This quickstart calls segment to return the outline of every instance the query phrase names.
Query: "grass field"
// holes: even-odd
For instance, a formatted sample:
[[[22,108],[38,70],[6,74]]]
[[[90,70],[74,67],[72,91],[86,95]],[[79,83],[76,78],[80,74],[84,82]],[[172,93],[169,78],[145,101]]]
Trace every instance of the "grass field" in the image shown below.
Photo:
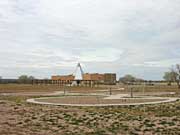
[[[28,85],[24,84],[0,84],[0,93],[8,93],[8,92],[12,93],[23,92],[48,92],[59,91],[63,91],[64,89],[64,88],[70,91],[87,91],[91,90],[91,91],[93,90],[102,89],[105,87],[91,87],[93,88],[87,87],[72,87],[55,85],[34,85],[26,84]]]
[[[107,86],[89,87],[73,87],[54,85],[32,85],[26,84],[28,85],[22,84],[0,84],[0,93],[11,92],[11,93],[18,92],[44,92],[59,91],[63,91],[64,89],[64,88],[70,91],[77,92],[75,91],[86,92],[90,92],[94,90],[108,89],[111,88],[115,90],[116,89],[121,88],[125,88],[125,91],[127,91],[131,88],[133,88],[134,91],[140,92],[144,91],[149,92],[159,92],[161,91],[166,92],[164,91],[171,92],[178,92],[178,89],[176,85],[169,86],[165,84],[157,84],[153,86],[143,85],[124,85],[110,86],[112,85]]]
[[[166,135],[176,135],[180,134],[180,101],[172,103],[160,104],[152,105],[148,105],[120,107],[71,107],[43,105],[31,104],[26,102],[27,98],[41,97],[39,96],[6,96],[0,95],[0,135],[126,135],[133,134],[131,135],[142,134],[149,135],[153,134]],[[49,86],[15,85],[0,85],[0,93],[9,92],[13,93],[15,92],[19,93],[28,91],[29,92],[38,92],[63,90],[63,88],[58,86],[54,86],[48,85]],[[171,91],[177,92],[177,88],[173,86],[171,87],[165,85],[159,86],[146,86],[145,91],[154,92]],[[69,88],[73,91],[91,91],[92,88],[75,87]],[[134,89],[141,91],[143,86],[135,86]],[[92,92],[103,88],[93,88]]]

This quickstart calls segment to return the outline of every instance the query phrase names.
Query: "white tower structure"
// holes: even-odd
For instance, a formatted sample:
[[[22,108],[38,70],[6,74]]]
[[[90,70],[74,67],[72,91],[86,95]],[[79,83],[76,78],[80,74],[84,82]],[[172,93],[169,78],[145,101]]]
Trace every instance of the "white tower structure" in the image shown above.
[[[83,75],[84,73],[80,63],[78,63],[75,70],[73,74],[75,76],[75,80],[83,80]]]

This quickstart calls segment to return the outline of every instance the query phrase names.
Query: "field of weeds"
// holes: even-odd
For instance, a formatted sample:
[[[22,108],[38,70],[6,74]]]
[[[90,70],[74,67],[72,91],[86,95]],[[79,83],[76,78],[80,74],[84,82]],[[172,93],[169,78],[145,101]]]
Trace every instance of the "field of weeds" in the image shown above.
[[[166,104],[154,105],[123,107],[73,107],[53,106],[41,105],[29,104],[25,102],[26,97],[2,96],[0,104],[0,134],[5,135],[12,135],[16,134],[21,135],[50,135],[48,134],[55,135],[75,135],[84,135],[82,134],[91,135],[108,135],[115,134],[119,135],[123,134],[161,134],[180,134],[180,100],[174,103]]]
[[[6,96],[0,95],[0,134],[3,135],[124,135],[128,134],[136,135],[143,134],[147,135],[152,134],[162,135],[166,134],[171,135],[176,135],[180,134],[180,101],[172,103],[151,105],[132,106],[110,107],[73,107],[41,105],[27,103],[25,99],[38,97],[40,96]],[[18,93],[20,89],[24,90],[25,87],[21,88],[20,87],[15,89]],[[12,86],[8,86],[9,92],[12,88]],[[48,86],[51,91],[52,87]],[[31,90],[36,91],[31,88]],[[38,90],[43,90],[42,88]]]
[[[104,89],[103,87],[78,87],[74,86],[72,87],[56,85],[39,85],[23,84],[0,84],[0,93],[13,93],[30,92],[46,92],[63,91],[65,89],[71,91],[91,91],[95,90]]]

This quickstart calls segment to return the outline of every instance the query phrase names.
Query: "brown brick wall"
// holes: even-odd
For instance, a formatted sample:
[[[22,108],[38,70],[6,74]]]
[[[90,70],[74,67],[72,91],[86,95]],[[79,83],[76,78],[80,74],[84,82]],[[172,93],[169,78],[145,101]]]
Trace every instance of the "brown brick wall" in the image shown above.
[[[112,73],[105,73],[104,76],[104,82],[108,84],[115,84],[116,82],[116,74]]]
[[[96,73],[92,74],[87,73],[83,75],[83,80],[89,80],[102,81],[104,80],[104,76],[105,75]]]
[[[71,75],[68,75],[64,76],[52,76],[51,79],[54,80],[60,80],[64,81],[73,80],[75,79],[75,76]]]

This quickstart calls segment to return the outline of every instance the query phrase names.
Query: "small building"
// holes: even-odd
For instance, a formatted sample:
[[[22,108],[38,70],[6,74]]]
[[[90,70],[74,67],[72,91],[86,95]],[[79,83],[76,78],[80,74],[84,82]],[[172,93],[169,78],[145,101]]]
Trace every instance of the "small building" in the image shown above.
[[[86,73],[84,74],[83,75],[83,80],[89,80],[103,82],[104,80],[104,74],[94,73],[89,74],[91,73]]]
[[[114,73],[104,73],[106,74],[93,73],[89,74],[91,73],[87,73],[83,74],[83,80],[87,80],[96,81],[106,84],[116,84],[116,74]]]
[[[116,74],[114,73],[105,73],[104,76],[104,84],[110,84],[108,85],[115,84],[116,84]]]
[[[62,76],[59,75],[55,76],[50,77],[52,78],[50,79],[55,80],[58,81],[56,80],[63,81],[73,81],[75,78],[75,76],[71,75],[66,75]]]

